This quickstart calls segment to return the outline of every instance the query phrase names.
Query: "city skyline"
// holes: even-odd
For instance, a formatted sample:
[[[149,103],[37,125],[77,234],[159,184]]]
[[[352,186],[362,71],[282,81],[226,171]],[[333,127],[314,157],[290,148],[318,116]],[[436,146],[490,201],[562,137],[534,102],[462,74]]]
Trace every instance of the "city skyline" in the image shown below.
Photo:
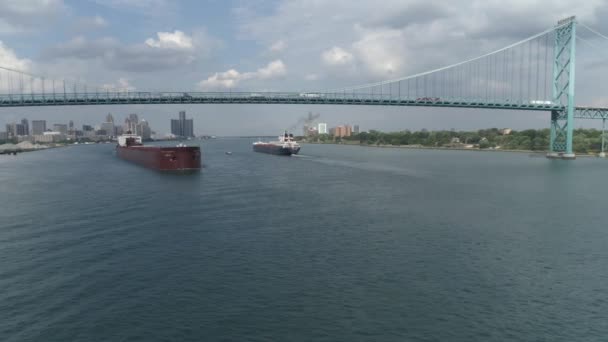
[[[113,140],[124,132],[130,131],[141,136],[145,140],[150,140],[156,134],[151,128],[148,122],[143,118],[139,119],[138,114],[132,113],[125,116],[124,124],[115,122],[114,117],[112,113],[108,113],[105,117],[105,121],[99,122],[95,124],[83,123],[81,126],[75,125],[73,120],[70,120],[66,123],[36,119],[29,120],[29,118],[25,117],[18,121],[11,122],[4,125],[5,131],[0,130],[0,140],[8,140],[41,142],[47,143],[49,142],[87,140]]]
[[[381,9],[369,3],[286,1],[263,2],[263,6],[234,1],[202,3],[191,1],[84,1],[32,1],[27,11],[22,11],[17,2],[0,3],[0,18],[4,24],[0,29],[0,65],[56,79],[67,78],[91,85],[90,90],[99,89],[198,91],[278,90],[307,91],[354,85],[409,75],[461,61],[499,48],[551,27],[566,14],[576,14],[578,19],[604,32],[608,31],[608,23],[600,19],[608,12],[608,4],[601,2],[572,3],[543,1],[514,3],[506,12],[501,4],[489,3],[478,6],[462,1],[438,6],[419,1],[389,1]],[[384,130],[513,127],[517,129],[547,127],[547,116],[518,112],[497,113],[489,110],[465,110],[434,108],[379,108],[327,107],[322,110],[329,124],[355,120],[368,129]],[[288,128],[304,111],[317,110],[317,106],[255,106],[243,105],[217,106],[206,105],[178,108],[194,114],[196,132],[224,135],[266,134]],[[581,105],[607,105],[608,99],[600,90],[606,67],[581,46],[577,78],[577,102]],[[83,122],[85,118],[108,110],[88,107],[73,109],[60,108],[35,108],[41,117],[51,115],[57,120]],[[146,114],[152,126],[162,128],[167,114],[177,111],[173,106],[119,106],[116,112],[130,112],[133,108]],[[10,122],[20,119],[12,116],[18,109],[0,109],[0,122]],[[579,125],[597,126],[597,122],[586,122]],[[303,23],[303,12],[312,14]],[[7,87],[0,81],[0,93]],[[255,114],[255,124],[249,119]]]

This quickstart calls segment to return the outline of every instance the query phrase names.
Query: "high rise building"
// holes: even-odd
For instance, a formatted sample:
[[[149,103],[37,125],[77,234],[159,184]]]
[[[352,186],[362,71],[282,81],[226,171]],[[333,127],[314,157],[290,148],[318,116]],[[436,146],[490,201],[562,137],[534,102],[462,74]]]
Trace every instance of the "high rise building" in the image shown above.
[[[68,127],[69,130],[72,131],[74,130],[74,122],[71,120],[69,120]]]
[[[353,133],[357,134],[361,132],[360,131],[359,125],[354,125],[353,128]]]
[[[68,127],[67,124],[54,124],[53,127],[53,131],[58,132],[65,135],[66,134],[67,134]]]
[[[17,129],[15,127],[15,123],[9,123],[11,124],[6,124],[6,134],[10,139],[10,137],[14,137],[17,133]]]
[[[332,129],[333,135],[336,137],[346,137],[351,136],[352,130],[350,126],[348,125],[340,125],[342,126],[338,126]]]
[[[42,135],[46,129],[46,121],[44,120],[32,120],[32,135]]]
[[[176,136],[181,137],[194,137],[193,126],[193,119],[186,119],[186,115],[185,111],[179,111],[179,119],[171,119],[171,133]]]
[[[138,122],[138,115],[134,113],[131,114],[130,113],[128,118],[130,122],[136,125]]]
[[[319,123],[318,126],[318,134],[326,134],[328,133],[327,128],[327,124],[325,123]]]
[[[19,123],[18,123],[14,125],[16,134],[14,135],[19,136],[27,136],[28,134],[28,130],[27,132],[28,127],[26,125]]]
[[[23,133],[25,133],[20,135],[26,135],[26,136],[30,134],[29,125],[29,124],[28,120],[24,118],[24,119],[21,120],[21,124],[23,127]]]
[[[180,128],[180,121],[177,119],[171,119],[171,134],[175,136],[180,136],[181,131]],[[8,131],[8,128],[7,129]]]
[[[138,116],[137,114],[133,113],[126,118],[123,127],[123,131],[125,132],[129,131],[133,133],[137,132],[137,125],[139,121]]]
[[[93,131],[93,127],[89,125],[83,125],[82,128],[82,130],[86,132],[89,131]]]
[[[137,127],[136,134],[142,137],[143,140],[149,140],[151,137],[151,130],[147,121],[143,119],[138,123]]]
[[[183,122],[183,136],[188,137],[194,137],[193,124],[193,119],[185,119]]]
[[[115,127],[113,122],[105,122],[100,125],[101,130],[105,131],[105,135],[110,136],[115,136]]]
[[[9,123],[11,124],[6,124],[6,131],[9,138],[12,138],[18,136],[24,136],[28,135],[26,132],[26,126],[21,123]]]
[[[105,136],[106,135],[112,137],[112,136],[116,136],[116,129],[113,116],[109,113],[106,117],[106,121],[100,125],[100,129],[106,132]]]
[[[352,127],[349,125],[345,125],[344,128],[344,136],[349,137],[352,135]]]

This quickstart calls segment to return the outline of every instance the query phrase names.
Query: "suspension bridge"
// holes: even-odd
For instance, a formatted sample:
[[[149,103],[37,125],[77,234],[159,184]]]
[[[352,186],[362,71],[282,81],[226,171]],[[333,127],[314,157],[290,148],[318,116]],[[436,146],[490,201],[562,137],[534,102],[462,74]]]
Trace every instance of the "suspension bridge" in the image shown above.
[[[572,143],[574,119],[602,119],[604,124],[608,116],[608,108],[580,107],[575,106],[576,40],[591,44],[576,34],[577,24],[608,41],[607,37],[587,26],[578,23],[574,16],[560,21],[550,29],[490,53],[458,63],[401,78],[343,88],[309,92],[149,92],[93,87],[73,82],[49,79],[17,70],[0,67],[0,87],[6,92],[0,95],[0,107],[88,105],[167,104],[299,104],[413,106],[541,111],[549,113],[551,134],[548,158],[575,159]]]

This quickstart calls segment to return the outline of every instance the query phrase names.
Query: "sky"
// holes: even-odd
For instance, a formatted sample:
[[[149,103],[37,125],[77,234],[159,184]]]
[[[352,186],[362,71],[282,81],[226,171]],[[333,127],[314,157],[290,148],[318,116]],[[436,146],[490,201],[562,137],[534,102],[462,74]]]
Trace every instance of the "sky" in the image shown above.
[[[70,79],[102,88],[114,87],[133,90],[192,91],[311,91],[374,82],[413,74],[482,55],[552,27],[561,18],[576,15],[579,21],[608,34],[608,22],[600,20],[608,15],[608,0],[569,1],[561,0],[469,1],[387,0],[381,1],[323,0],[250,0],[246,1],[194,0],[2,0],[0,4],[0,65],[55,79]],[[46,119],[48,124],[74,121],[76,125],[100,123],[111,112],[120,122],[131,112],[149,121],[153,129],[162,134],[169,131],[169,120],[182,110],[195,119],[195,134],[232,135],[273,135],[290,126],[309,112],[321,114],[320,121],[333,126],[340,124],[359,124],[363,130],[474,129],[491,127],[540,128],[549,126],[549,113],[441,108],[292,105],[133,105],[113,106],[22,108],[0,108],[0,124],[22,119]],[[577,62],[577,104],[608,105],[603,83],[607,75],[608,41],[578,29],[589,45],[579,47],[580,57]],[[577,127],[597,124],[577,121]]]

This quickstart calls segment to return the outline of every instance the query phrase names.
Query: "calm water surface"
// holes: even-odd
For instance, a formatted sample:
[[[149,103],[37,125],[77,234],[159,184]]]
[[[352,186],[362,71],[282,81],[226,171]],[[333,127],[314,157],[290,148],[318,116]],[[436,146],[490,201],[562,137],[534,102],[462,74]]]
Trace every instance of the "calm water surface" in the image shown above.
[[[83,145],[0,158],[0,341],[505,341],[602,341],[608,337],[608,224],[607,219],[608,161],[588,158],[570,162],[531,158],[524,154],[362,148],[353,146],[303,145],[302,155],[292,158],[252,153],[249,139],[220,139],[202,143],[205,168],[201,174],[184,176],[155,173],[115,158],[112,145]]]

